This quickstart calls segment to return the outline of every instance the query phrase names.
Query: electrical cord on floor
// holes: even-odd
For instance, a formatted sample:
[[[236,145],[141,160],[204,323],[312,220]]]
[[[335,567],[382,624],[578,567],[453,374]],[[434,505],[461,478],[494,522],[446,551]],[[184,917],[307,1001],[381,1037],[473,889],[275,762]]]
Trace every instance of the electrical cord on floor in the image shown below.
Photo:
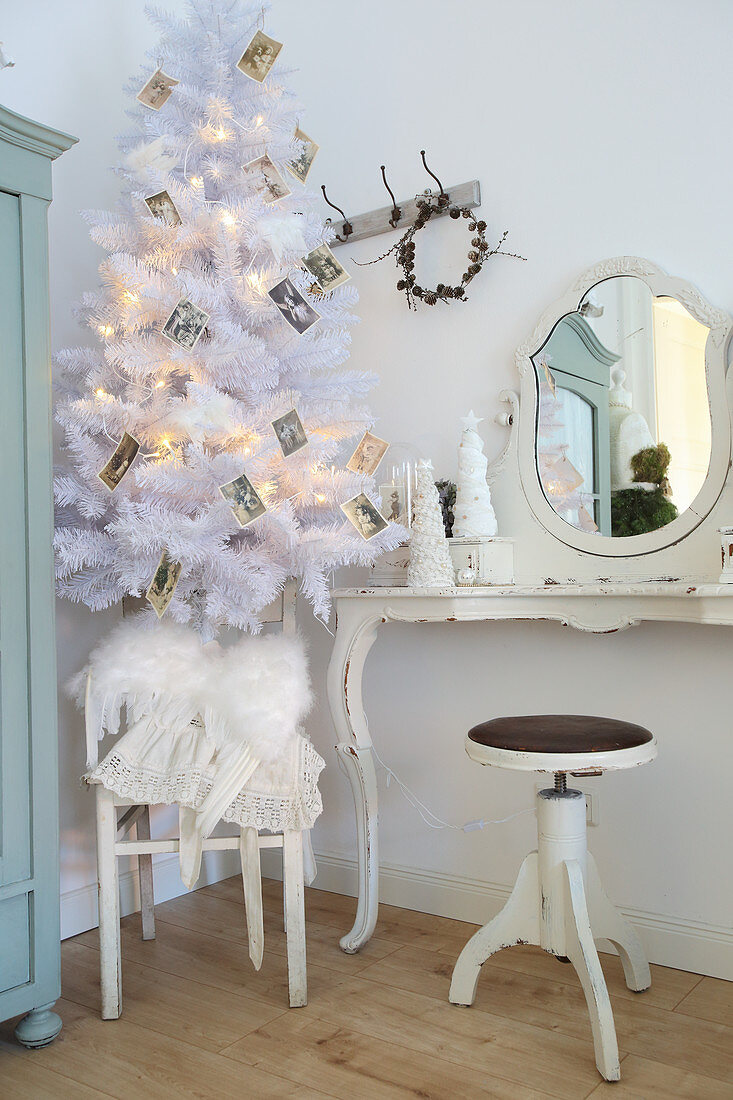
[[[505,823],[525,814],[535,814],[537,809],[533,806],[516,812],[500,819],[478,819],[467,822],[462,825],[453,824],[445,821],[432,812],[407,786],[381,758],[372,744],[371,750],[374,758],[387,775],[386,783],[387,787],[394,781],[405,799],[420,815],[425,824],[434,829],[441,829],[445,828],[467,832],[483,829],[485,826]]]

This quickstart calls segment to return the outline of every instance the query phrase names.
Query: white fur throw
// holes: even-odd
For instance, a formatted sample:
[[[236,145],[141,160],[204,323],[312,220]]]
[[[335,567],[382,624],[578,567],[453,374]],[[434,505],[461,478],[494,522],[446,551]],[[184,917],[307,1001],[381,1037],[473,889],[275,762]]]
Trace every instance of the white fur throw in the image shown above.
[[[183,733],[198,715],[203,719],[207,736],[219,751],[246,745],[261,763],[274,763],[291,745],[313,701],[302,640],[280,635],[245,636],[227,648],[214,641],[202,645],[196,632],[174,622],[154,623],[148,617],[124,621],[95,649],[86,668],[69,685],[79,704],[83,706],[88,676],[91,672],[91,694],[87,701],[87,767],[96,766],[96,739],[119,732],[121,707],[126,706],[128,723],[148,719],[174,733]]]

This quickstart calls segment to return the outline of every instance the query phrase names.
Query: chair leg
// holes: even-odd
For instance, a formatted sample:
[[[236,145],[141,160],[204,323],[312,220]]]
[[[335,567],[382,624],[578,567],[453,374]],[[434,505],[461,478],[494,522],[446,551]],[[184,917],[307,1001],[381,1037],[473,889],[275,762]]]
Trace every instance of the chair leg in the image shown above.
[[[595,861],[589,852],[587,859],[586,884],[588,910],[594,938],[608,940],[617,948],[622,964],[627,987],[633,991],[640,992],[649,988],[651,984],[650,968],[640,941],[632,927],[622,916],[604,891]]]
[[[290,1007],[301,1007],[307,1004],[306,944],[302,836],[300,831],[290,830],[283,833],[283,863],[285,923],[288,965],[289,1001]]]
[[[521,943],[539,945],[539,912],[538,857],[536,851],[529,854],[522,863],[517,880],[509,898],[500,912],[494,919],[475,933],[463,948],[454,968],[449,995],[450,1003],[468,1006],[474,1002],[481,966],[490,956],[503,948]]]
[[[578,973],[585,996],[590,1018],[597,1067],[602,1076],[609,1081],[620,1080],[620,1065],[615,1027],[609,995],[593,938],[587,907],[582,871],[578,860],[570,859],[563,862],[566,879],[566,891],[567,903],[565,917],[566,953]]]
[[[96,789],[97,859],[98,870],[101,1002],[102,1019],[115,1019],[120,1016],[122,1004],[119,889],[115,848],[117,827],[113,793],[98,785]]]
[[[146,941],[155,939],[154,896],[154,887],[152,858],[151,854],[138,855],[138,866],[140,889],[142,932],[142,939]],[[149,806],[145,805],[136,823],[136,834],[139,841],[150,840],[151,836],[150,827],[150,813]]]
[[[256,971],[261,968],[264,949],[264,928],[260,853],[258,833],[255,827],[241,827],[240,838],[240,852],[244,898],[250,957]]]

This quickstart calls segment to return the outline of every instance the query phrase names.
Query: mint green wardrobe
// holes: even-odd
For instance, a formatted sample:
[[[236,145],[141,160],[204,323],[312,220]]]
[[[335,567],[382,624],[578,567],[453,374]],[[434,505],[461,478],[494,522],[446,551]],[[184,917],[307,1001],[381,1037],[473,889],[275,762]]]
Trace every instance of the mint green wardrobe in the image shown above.
[[[62,1022],[50,1009],[60,992],[57,724],[52,544],[51,447],[47,210],[51,197],[51,162],[77,140],[0,108],[0,509],[2,517],[0,524],[0,1020],[27,1013],[16,1029],[16,1037],[27,1046],[43,1046],[58,1034]]]

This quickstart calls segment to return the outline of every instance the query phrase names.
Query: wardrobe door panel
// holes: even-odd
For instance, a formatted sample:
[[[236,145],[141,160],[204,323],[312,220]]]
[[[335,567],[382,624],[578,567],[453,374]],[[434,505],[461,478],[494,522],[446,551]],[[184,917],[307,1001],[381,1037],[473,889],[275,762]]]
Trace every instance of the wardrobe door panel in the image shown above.
[[[20,202],[17,196],[0,191],[0,333],[2,337],[2,367],[0,375],[0,789],[2,796],[0,811],[0,888],[29,878],[32,871],[30,853],[30,775],[27,600],[25,435],[24,428],[23,359]]]

